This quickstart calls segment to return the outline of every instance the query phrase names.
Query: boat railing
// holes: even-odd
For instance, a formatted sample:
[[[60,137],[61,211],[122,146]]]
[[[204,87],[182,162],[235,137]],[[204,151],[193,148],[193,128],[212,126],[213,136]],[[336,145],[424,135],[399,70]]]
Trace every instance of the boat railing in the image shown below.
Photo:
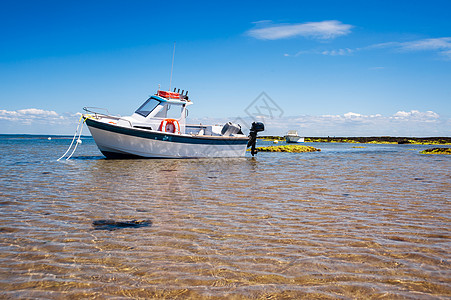
[[[130,126],[130,127],[134,127],[134,126],[131,121],[125,118],[118,116],[114,116],[110,115],[108,110],[103,108],[93,107],[85,107],[82,109],[88,113],[93,114],[94,114],[94,118],[97,119],[106,118],[119,121],[119,120],[128,122]],[[94,109],[99,110],[105,110],[107,114],[96,112],[98,111],[94,111]]]
[[[200,125],[196,124],[186,124],[185,127],[196,128],[207,128],[208,126],[212,126],[210,125],[204,125],[198,124]]]
[[[83,107],[83,110],[88,113],[91,113],[95,115],[95,117],[102,116],[106,116],[111,117],[109,112],[106,108],[92,107]],[[105,113],[101,113],[94,110],[102,110],[106,112],[106,115]],[[117,117],[112,117],[114,118],[116,118]],[[118,116],[117,118],[119,118]]]

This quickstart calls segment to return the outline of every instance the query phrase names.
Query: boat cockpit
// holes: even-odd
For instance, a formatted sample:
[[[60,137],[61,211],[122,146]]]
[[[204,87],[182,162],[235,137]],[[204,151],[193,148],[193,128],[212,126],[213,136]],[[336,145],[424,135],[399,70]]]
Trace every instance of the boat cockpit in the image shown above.
[[[132,122],[134,127],[162,131],[170,133],[176,133],[180,134],[185,133],[186,117],[188,113],[187,106],[194,104],[186,98],[184,98],[177,93],[170,93],[173,94],[177,94],[178,99],[170,97],[163,97],[164,94],[160,90],[157,94],[152,96],[143,103],[128,120]]]

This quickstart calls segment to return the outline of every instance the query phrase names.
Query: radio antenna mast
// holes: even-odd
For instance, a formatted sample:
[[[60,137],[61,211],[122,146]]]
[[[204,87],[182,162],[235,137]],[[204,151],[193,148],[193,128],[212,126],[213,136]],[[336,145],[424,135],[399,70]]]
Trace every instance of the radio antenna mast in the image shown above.
[[[172,76],[173,72],[174,59],[175,55],[175,48],[176,42],[174,42],[174,46],[173,53],[172,62],[171,71],[170,80],[169,91],[171,91]]]

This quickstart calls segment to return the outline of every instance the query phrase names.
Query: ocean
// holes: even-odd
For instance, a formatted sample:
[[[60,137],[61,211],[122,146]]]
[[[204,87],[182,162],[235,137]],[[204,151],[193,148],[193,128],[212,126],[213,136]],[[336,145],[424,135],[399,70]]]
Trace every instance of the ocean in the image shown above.
[[[258,153],[254,159],[248,153],[245,158],[164,160],[155,159],[105,160],[91,137],[84,137],[72,159],[57,161],[71,143],[71,137],[10,135],[0,135],[0,299],[116,298],[215,299],[287,299],[294,298],[349,299],[353,298],[446,299],[451,298],[451,157],[443,155],[421,155],[418,151],[436,146],[318,143],[305,143],[322,150],[310,153]],[[259,140],[260,145],[272,143]]]

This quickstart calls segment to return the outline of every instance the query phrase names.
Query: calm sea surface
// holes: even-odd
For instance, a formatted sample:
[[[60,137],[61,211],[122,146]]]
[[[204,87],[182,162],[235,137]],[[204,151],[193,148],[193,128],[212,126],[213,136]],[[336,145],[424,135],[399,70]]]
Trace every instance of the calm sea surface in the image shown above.
[[[275,299],[304,298],[324,298],[451,299],[451,156],[420,155],[419,151],[432,146],[404,145],[360,145],[366,148],[353,148],[354,144],[310,144],[323,151],[315,153],[259,153],[256,158],[183,160],[105,160],[91,138],[85,138],[70,161],[55,161],[66,151],[71,139],[24,136],[0,136],[0,299],[116,298]]]

